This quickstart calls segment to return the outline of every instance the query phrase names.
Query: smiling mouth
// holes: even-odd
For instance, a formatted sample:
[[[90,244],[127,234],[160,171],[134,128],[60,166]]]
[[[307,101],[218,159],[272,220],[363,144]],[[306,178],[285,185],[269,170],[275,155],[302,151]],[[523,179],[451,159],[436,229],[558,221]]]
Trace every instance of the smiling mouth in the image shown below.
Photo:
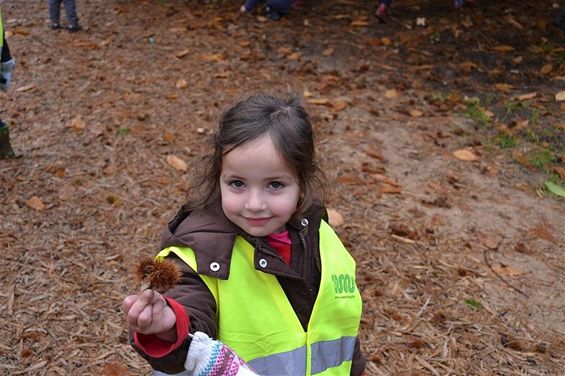
[[[256,225],[260,225],[264,224],[269,221],[270,218],[268,217],[264,218],[245,218],[245,219],[249,224]]]

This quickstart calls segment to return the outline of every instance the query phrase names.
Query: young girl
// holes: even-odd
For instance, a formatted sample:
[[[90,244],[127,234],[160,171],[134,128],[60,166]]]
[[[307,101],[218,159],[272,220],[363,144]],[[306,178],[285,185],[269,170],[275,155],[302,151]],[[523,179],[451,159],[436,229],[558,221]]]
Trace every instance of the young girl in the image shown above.
[[[214,140],[214,153],[206,158],[205,173],[189,193],[190,200],[163,231],[161,251],[157,257],[175,261],[182,269],[181,282],[164,296],[151,290],[124,298],[123,307],[132,335],[132,345],[156,370],[172,374],[182,372],[191,341],[189,333],[202,332],[227,344],[259,375],[361,375],[365,366],[357,337],[361,313],[361,298],[355,283],[355,263],[327,222],[327,212],[319,201],[322,181],[315,157],[313,130],[306,112],[296,99],[285,100],[261,94],[252,96],[232,106],[222,116]]]

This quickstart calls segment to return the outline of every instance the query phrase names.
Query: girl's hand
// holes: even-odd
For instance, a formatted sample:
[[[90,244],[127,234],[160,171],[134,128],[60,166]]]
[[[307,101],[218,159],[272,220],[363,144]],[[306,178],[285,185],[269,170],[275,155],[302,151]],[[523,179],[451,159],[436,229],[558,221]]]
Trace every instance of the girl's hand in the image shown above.
[[[122,305],[125,319],[129,324],[131,330],[143,334],[154,334],[161,338],[171,341],[176,341],[176,318],[172,309],[168,306],[164,297],[159,293],[148,288],[139,295],[131,295],[126,297],[123,301]]]

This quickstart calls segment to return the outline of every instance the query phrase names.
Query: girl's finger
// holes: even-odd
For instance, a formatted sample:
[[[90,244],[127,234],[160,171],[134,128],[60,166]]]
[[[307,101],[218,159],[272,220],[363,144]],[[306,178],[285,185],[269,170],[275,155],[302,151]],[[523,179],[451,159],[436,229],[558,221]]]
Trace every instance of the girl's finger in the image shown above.
[[[137,322],[138,331],[144,334],[151,334],[149,333],[143,333],[149,329],[152,323],[153,319],[153,307],[150,303],[149,305],[146,305],[142,312],[139,314]]]

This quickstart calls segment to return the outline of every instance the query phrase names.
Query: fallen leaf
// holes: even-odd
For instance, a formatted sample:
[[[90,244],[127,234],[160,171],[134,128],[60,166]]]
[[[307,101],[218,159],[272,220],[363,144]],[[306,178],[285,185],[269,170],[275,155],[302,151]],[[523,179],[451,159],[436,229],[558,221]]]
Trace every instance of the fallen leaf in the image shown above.
[[[327,105],[331,102],[328,99],[324,98],[310,98],[312,99],[307,99],[307,102],[311,104],[318,105]]]
[[[16,92],[25,92],[33,90],[36,88],[35,84],[32,83],[32,84],[25,85],[16,89]]]
[[[549,191],[554,194],[561,197],[565,197],[565,188],[564,188],[561,186],[550,181],[546,181],[544,184]]]
[[[530,233],[541,239],[554,243],[556,243],[556,238],[552,235],[553,229],[548,229],[546,224],[540,223],[535,227],[530,230]]]
[[[383,160],[385,159],[383,154],[380,151],[373,149],[368,148],[364,150],[364,152],[366,155],[379,160]]]
[[[413,109],[409,111],[410,116],[415,117],[422,117],[424,113],[422,111],[415,109]]]
[[[532,93],[528,93],[517,96],[516,98],[521,101],[525,100],[529,100],[535,98],[537,96],[537,92],[530,92]]]
[[[507,45],[500,45],[493,47],[492,50],[499,52],[509,52],[514,51],[514,47]]]
[[[553,65],[548,63],[549,64],[545,64],[541,69],[540,72],[542,75],[546,75],[550,73],[553,69]]]
[[[299,52],[295,52],[287,56],[287,59],[290,60],[295,61],[300,59],[302,54]]]
[[[513,277],[514,276],[518,276],[523,274],[525,273],[521,271],[513,268],[509,266],[502,265],[499,267],[492,267],[493,271],[500,275]]]
[[[461,160],[468,161],[474,161],[479,159],[478,156],[471,151],[467,149],[461,149],[453,152],[453,155],[457,158]]]
[[[369,24],[365,19],[362,18],[352,21],[350,25],[354,27],[362,27],[369,26]]]
[[[391,39],[387,37],[383,37],[382,39],[381,37],[381,41],[382,45],[387,46],[388,46],[393,43],[392,42]]]
[[[331,102],[332,109],[336,111],[341,111],[348,107],[348,102],[341,100],[337,100]]]
[[[201,56],[201,60],[205,62],[219,62],[227,60],[225,55],[221,53],[216,53],[218,54],[205,54]]]
[[[383,185],[379,187],[379,188],[382,193],[389,194],[400,194],[401,192],[401,188],[399,187],[387,184],[383,184]]]
[[[333,48],[329,48],[325,49],[322,53],[322,55],[327,57],[332,55],[334,51]]]
[[[176,86],[177,89],[184,89],[188,87],[188,83],[185,79],[181,79],[177,81]]]
[[[170,142],[174,141],[175,137],[173,133],[166,131],[164,131],[162,137],[165,142]]]
[[[178,170],[185,171],[187,171],[188,167],[187,163],[185,162],[181,159],[174,155],[168,155],[166,158],[167,163],[173,167]]]
[[[384,95],[385,97],[391,99],[398,98],[399,96],[399,94],[397,90],[395,89],[390,89],[386,91]]]
[[[328,217],[329,224],[334,227],[338,227],[342,225],[343,225],[344,221],[343,216],[337,211],[333,209],[327,209]]]
[[[190,50],[188,49],[183,49],[185,50],[180,51],[175,54],[176,57],[180,59],[181,58],[182,58],[188,54],[189,54]]]
[[[336,179],[337,182],[347,185],[363,185],[367,184],[367,181],[363,179],[357,177],[351,176],[338,176]]]
[[[555,166],[554,169],[555,172],[559,175],[562,180],[565,180],[565,167]]]
[[[27,206],[31,208],[36,210],[41,211],[45,209],[45,205],[39,197],[35,196],[33,196],[26,202]]]
[[[86,127],[86,123],[82,120],[81,115],[77,115],[72,119],[71,120],[68,126],[71,128],[78,130],[81,130],[85,128]]]
[[[561,91],[555,94],[555,100],[559,102],[560,101],[565,101],[565,90],[563,91]]]
[[[478,236],[479,241],[486,247],[490,249],[495,250],[497,249],[500,243],[501,242],[489,235],[479,233]]]
[[[505,93],[510,91],[513,87],[514,86],[509,84],[503,83],[498,83],[494,85],[497,90],[502,92]]]
[[[73,197],[76,190],[72,185],[66,185],[59,191],[58,195],[59,199],[63,200],[68,200],[72,198]]]

